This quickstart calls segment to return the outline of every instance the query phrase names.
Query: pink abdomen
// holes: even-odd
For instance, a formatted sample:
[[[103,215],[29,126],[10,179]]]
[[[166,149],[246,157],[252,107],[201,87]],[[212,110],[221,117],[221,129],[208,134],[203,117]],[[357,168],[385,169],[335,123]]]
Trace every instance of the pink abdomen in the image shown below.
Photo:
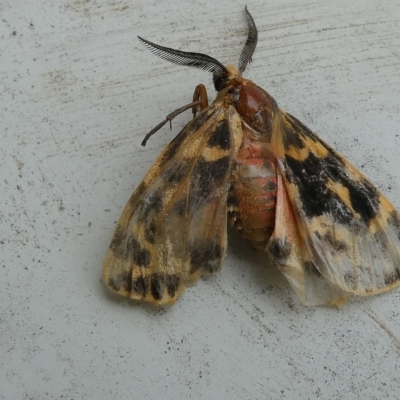
[[[245,135],[242,145],[237,154],[236,163],[232,172],[232,181],[228,199],[228,213],[232,225],[236,227],[244,238],[250,241],[253,247],[259,250],[264,250],[274,229],[276,200],[276,166],[274,158],[267,143],[263,143],[255,140],[251,140],[251,135]]]

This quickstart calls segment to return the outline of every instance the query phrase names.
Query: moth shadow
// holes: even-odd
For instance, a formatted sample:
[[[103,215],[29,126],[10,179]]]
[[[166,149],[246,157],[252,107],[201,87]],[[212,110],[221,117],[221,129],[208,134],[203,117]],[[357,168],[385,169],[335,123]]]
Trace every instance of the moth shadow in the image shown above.
[[[248,242],[240,236],[240,235],[235,229],[229,229],[228,234],[229,252],[227,257],[233,261],[229,267],[235,269],[235,274],[241,276],[237,279],[245,279],[248,285],[253,286],[252,292],[265,294],[269,301],[274,301],[275,298],[280,303],[287,303],[290,305],[295,305],[303,306],[299,299],[297,299],[295,294],[287,281],[283,275],[265,252],[254,250]],[[237,290],[245,290],[245,288],[240,288]]]

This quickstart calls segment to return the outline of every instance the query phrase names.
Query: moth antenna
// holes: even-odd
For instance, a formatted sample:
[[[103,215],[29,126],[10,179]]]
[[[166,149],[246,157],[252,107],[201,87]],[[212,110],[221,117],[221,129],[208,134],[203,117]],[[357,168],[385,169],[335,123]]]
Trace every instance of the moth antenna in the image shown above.
[[[194,67],[202,69],[211,72],[219,74],[224,74],[228,75],[228,70],[220,62],[213,58],[207,55],[200,53],[186,52],[165,47],[156,44],[149,41],[138,36],[139,40],[154,54],[161,58],[171,62],[178,65]]]
[[[248,26],[248,36],[245,44],[239,59],[239,70],[243,73],[248,63],[252,62],[252,56],[255,50],[257,44],[258,38],[258,33],[257,28],[253,19],[246,6],[245,5],[245,9]]]

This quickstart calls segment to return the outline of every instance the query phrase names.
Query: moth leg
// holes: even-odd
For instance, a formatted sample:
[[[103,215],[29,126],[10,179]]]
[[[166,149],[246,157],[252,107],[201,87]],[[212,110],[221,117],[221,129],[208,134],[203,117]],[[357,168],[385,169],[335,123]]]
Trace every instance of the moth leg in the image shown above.
[[[196,85],[196,88],[193,97],[193,102],[186,105],[177,109],[168,115],[167,116],[164,121],[163,121],[154,128],[146,135],[141,144],[142,146],[146,145],[148,139],[161,128],[167,123],[172,121],[176,116],[185,111],[192,108],[194,116],[196,115],[197,107],[201,111],[208,107],[208,99],[206,89],[202,84]]]
[[[207,91],[204,85],[200,84],[196,86],[193,96],[193,102],[195,102],[201,100],[202,104],[192,108],[193,118],[195,118],[198,111],[201,112],[209,106],[208,103],[208,98]]]

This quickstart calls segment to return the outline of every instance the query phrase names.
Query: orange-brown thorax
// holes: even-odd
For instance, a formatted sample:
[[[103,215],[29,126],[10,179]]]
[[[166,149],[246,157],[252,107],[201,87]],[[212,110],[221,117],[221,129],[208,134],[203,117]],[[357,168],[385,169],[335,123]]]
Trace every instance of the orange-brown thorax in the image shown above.
[[[259,250],[264,250],[274,229],[275,221],[276,193],[277,185],[276,170],[276,158],[270,148],[270,144],[274,106],[272,98],[263,90],[250,81],[242,79],[241,83],[231,90],[231,100],[242,119],[243,141],[237,155],[232,174],[232,181],[228,199],[229,211],[229,216],[232,223],[240,232],[243,237],[250,241],[253,247]]]
[[[272,127],[273,107],[270,96],[261,88],[253,84],[246,84],[238,87],[237,89],[238,99],[234,104],[236,109],[242,118],[249,126],[262,135],[266,135],[269,140]]]

